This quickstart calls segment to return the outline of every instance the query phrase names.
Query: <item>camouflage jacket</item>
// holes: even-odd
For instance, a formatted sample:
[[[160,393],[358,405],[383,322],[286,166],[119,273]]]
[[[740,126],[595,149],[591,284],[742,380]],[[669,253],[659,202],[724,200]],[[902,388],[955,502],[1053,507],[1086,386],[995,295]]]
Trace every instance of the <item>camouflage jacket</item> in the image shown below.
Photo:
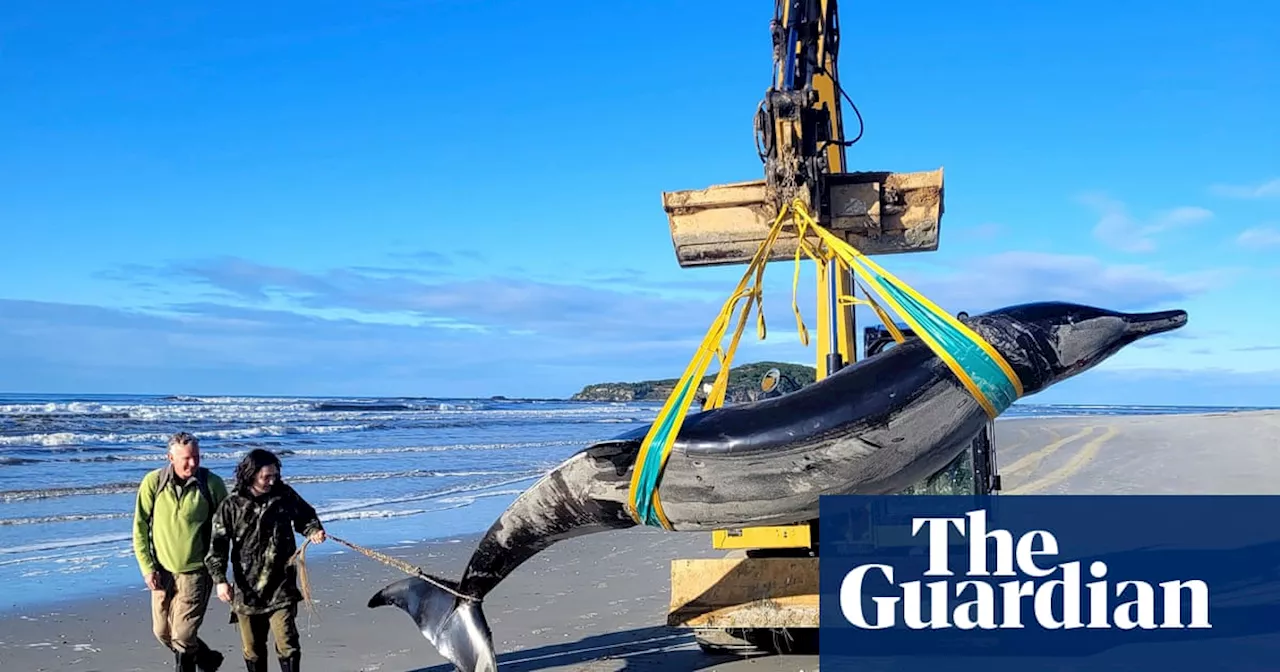
[[[215,583],[227,582],[232,584],[233,593],[232,612],[248,615],[266,613],[295,604],[302,599],[296,581],[296,568],[288,562],[297,549],[294,532],[307,536],[322,528],[315,509],[285,483],[277,482],[273,489],[260,497],[238,488],[223,501],[214,517],[209,551],[204,561]],[[234,580],[227,581],[228,560],[234,572]]]

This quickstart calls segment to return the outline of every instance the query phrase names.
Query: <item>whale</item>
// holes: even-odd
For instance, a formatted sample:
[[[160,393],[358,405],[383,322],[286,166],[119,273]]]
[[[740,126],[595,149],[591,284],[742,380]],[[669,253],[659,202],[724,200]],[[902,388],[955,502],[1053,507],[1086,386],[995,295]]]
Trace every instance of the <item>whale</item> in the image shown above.
[[[818,518],[819,498],[826,495],[899,493],[947,466],[992,419],[946,363],[919,338],[912,338],[787,395],[688,414],[675,440],[656,492],[672,531],[705,531],[729,527],[796,524]],[[503,511],[479,541],[462,575],[456,580],[423,573],[388,584],[368,599],[368,608],[390,606],[405,611],[436,650],[462,672],[491,672],[497,668],[491,632],[483,611],[483,598],[525,561],[558,542],[584,535],[638,526],[627,507],[632,473],[649,427],[641,427],[585,447],[542,476]],[[1183,327],[1189,318],[1183,309],[1132,314],[1063,301],[1021,304],[959,319],[1003,356],[1028,396],[1089,370],[1137,340]]]

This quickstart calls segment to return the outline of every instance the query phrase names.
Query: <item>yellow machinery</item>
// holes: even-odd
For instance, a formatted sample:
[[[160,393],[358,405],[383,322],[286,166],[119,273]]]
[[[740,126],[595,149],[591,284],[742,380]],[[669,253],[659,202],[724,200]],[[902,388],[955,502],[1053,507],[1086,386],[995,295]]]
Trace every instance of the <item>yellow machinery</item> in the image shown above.
[[[933,251],[937,249],[943,197],[941,169],[917,173],[847,172],[846,148],[862,136],[846,141],[840,96],[847,97],[839,81],[837,61],[839,39],[836,0],[777,0],[772,24],[774,80],[755,117],[757,141],[764,166],[764,179],[662,194],[677,259],[682,267],[748,263],[769,233],[781,207],[798,199],[820,224],[867,255]],[[769,646],[778,632],[815,634],[818,623],[817,520],[802,525],[714,531],[713,546],[731,551],[726,558],[674,560],[671,570],[671,603],[667,624],[698,629],[703,647],[747,650]],[[853,294],[853,277],[831,265],[817,265],[817,376],[819,380],[856,359],[854,308],[837,300]],[[771,248],[770,261],[794,259],[797,232],[785,229]]]

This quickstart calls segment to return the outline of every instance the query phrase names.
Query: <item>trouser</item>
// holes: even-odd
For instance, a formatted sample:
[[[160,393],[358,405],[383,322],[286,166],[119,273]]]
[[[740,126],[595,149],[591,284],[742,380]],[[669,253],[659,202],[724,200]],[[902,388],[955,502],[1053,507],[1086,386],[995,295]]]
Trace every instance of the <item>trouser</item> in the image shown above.
[[[212,579],[205,570],[177,574],[161,571],[161,588],[152,592],[153,634],[162,645],[179,653],[190,651],[194,654],[207,647],[197,638],[197,632],[203,621],[212,590]]]
[[[300,651],[299,635],[296,626],[296,617],[297,609],[296,604],[269,613],[252,615],[236,614],[242,644],[243,656],[246,661],[254,662],[266,659],[268,631],[273,635],[275,653],[279,659],[290,659]]]

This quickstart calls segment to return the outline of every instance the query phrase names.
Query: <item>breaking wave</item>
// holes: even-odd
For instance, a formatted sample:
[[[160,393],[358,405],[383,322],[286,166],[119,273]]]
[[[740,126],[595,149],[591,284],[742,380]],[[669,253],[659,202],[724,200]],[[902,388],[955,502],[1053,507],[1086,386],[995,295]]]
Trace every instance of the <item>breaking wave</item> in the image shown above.
[[[387,510],[376,508],[398,504],[437,501],[449,508],[466,505],[480,498],[518,494],[521,490],[494,490],[537,478],[541,474],[532,471],[510,478],[470,483],[428,491],[391,497],[372,497],[338,502],[315,507],[324,521],[413,516],[439,509],[398,510]],[[118,533],[96,534],[0,546],[0,556],[10,555],[25,556],[8,559],[0,558],[0,566],[30,563],[68,557],[64,556],[30,556],[26,554],[57,550],[99,546],[107,544],[131,542],[131,533],[126,531]],[[42,520],[37,517],[26,519],[8,519],[0,523],[2,527],[53,522],[69,522],[73,520],[107,520],[131,517],[131,512],[112,512],[103,514],[56,516],[57,520]]]
[[[526,476],[550,469],[553,465],[548,463],[533,469],[477,470],[437,470],[417,469],[400,471],[294,476],[285,480],[292,485],[345,483],[394,479],[441,478],[462,478],[482,476],[506,476],[519,475]],[[0,502],[8,503],[82,496],[129,494],[137,493],[138,482],[118,482],[105,484],[84,486],[0,491]],[[6,524],[1,518],[0,524]]]
[[[22,435],[0,436],[0,446],[42,446],[49,447],[80,446],[100,444],[147,444],[163,446],[169,437],[169,433],[127,433],[54,432]],[[201,433],[202,438],[222,440],[262,437],[279,437],[302,434],[327,434],[366,431],[377,427],[366,425],[279,425],[217,430]]]

